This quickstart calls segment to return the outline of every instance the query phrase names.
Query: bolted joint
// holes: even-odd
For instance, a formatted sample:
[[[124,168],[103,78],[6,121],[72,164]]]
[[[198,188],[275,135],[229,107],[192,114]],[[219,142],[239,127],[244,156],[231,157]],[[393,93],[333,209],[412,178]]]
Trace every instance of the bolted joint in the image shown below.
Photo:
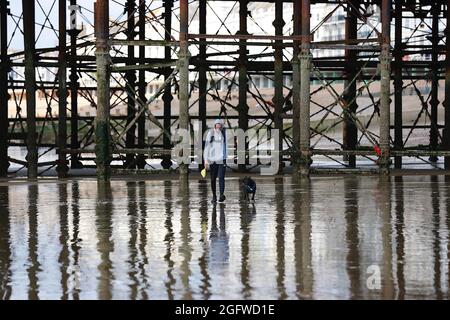
[[[443,105],[444,109],[450,109],[450,98],[445,98],[444,102],[443,100]]]
[[[162,1],[165,8],[169,8],[169,9],[173,7],[174,3],[173,5],[174,0],[164,0]]]
[[[302,50],[298,56],[299,61],[302,62],[311,62],[313,58],[313,56],[310,52],[309,50]]]
[[[169,103],[173,100],[173,96],[171,92],[169,91],[171,90],[165,90],[162,96],[162,100],[167,103]]]
[[[137,73],[134,70],[126,72],[126,76],[129,83],[135,83],[137,79],[136,74]]]
[[[178,53],[178,60],[183,60],[190,59],[192,55],[190,54],[192,53],[188,50],[180,50]],[[183,52],[184,51],[186,52]]]
[[[389,168],[392,163],[391,158],[390,160],[389,154],[382,154],[382,155],[377,161],[377,163],[380,169],[380,173],[385,173],[385,174],[389,173]]]
[[[449,134],[448,129],[444,128],[442,134],[442,143],[444,147],[449,148],[450,146],[450,138]]]
[[[307,166],[309,167],[312,163],[312,153],[311,149],[305,148],[307,149],[300,150],[298,153],[297,164],[299,164],[301,166]]]
[[[99,39],[97,39],[96,44],[96,50],[95,55],[98,56],[109,56],[109,52],[110,46],[107,40]]]
[[[71,72],[70,77],[69,75],[69,79],[72,83],[72,85],[74,85],[78,87],[79,86],[78,82],[77,82],[79,78],[76,72]]]
[[[437,105],[441,102],[437,99],[435,98],[431,98],[433,99],[430,99],[430,104],[433,105]]]
[[[69,168],[67,164],[67,161],[65,159],[62,161],[58,161],[58,166],[57,164],[56,170],[58,174],[58,177],[62,178],[66,177],[69,170]]]
[[[180,51],[178,54],[178,58],[177,67],[178,70],[184,67],[186,67],[186,60],[189,65],[189,61],[191,57],[191,53],[189,51],[185,52],[186,53]]]
[[[279,29],[283,28],[286,24],[284,20],[282,19],[275,19],[272,24],[275,28],[281,28]]]

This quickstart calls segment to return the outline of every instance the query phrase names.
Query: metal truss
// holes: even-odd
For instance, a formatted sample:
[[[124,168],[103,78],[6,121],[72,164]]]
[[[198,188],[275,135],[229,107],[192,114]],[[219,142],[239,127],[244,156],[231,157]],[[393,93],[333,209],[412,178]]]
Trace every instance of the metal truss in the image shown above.
[[[280,161],[303,175],[326,168],[362,170],[377,168],[381,172],[389,172],[390,168],[408,168],[407,158],[415,158],[432,168],[445,169],[450,168],[449,110],[450,78],[447,36],[449,12],[447,1],[381,1],[363,0],[317,1],[296,0],[286,1],[128,0],[124,2],[97,0],[91,8],[82,0],[14,1],[14,6],[5,0],[0,0],[1,52],[0,89],[0,174],[6,176],[11,162],[20,165],[9,174],[25,169],[31,179],[56,168],[59,176],[64,177],[73,169],[95,167],[100,177],[108,177],[111,168],[138,169],[152,167],[152,159],[160,159],[161,167],[169,170],[174,164],[170,154],[174,146],[172,135],[179,128],[206,131],[209,119],[223,118],[229,128],[252,129],[279,129]],[[249,138],[247,151],[263,149],[268,141]],[[337,21],[346,29],[339,36],[324,36]],[[27,147],[26,159],[7,155],[13,147]],[[247,158],[247,163],[231,168],[240,172],[254,169]],[[175,163],[182,175],[188,172],[187,166]],[[311,15],[318,7],[323,8],[319,19]],[[265,88],[260,83],[274,83],[273,87]],[[201,160],[191,156],[201,169]],[[257,10],[265,10],[267,14],[257,15]],[[219,10],[218,3],[229,3]]]

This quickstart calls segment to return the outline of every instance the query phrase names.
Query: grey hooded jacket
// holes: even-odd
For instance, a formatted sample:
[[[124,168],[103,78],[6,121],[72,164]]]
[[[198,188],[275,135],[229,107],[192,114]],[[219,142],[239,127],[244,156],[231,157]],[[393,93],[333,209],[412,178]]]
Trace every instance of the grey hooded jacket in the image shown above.
[[[205,147],[203,155],[205,161],[212,163],[214,162],[219,163],[225,163],[227,156],[227,143],[226,132],[223,121],[219,119],[217,119],[214,124],[214,128],[210,129],[208,132],[205,143]],[[222,124],[222,130],[216,130],[215,128],[216,124]]]

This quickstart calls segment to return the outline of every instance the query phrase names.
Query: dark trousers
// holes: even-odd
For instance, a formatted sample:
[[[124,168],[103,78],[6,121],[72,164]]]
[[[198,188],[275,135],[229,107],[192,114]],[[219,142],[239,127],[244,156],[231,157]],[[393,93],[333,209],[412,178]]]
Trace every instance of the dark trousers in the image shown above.
[[[225,189],[225,179],[224,181],[225,175],[225,165],[223,164],[212,163],[210,166],[211,180],[211,187],[214,198],[216,195],[216,179],[219,178],[219,184],[220,194],[223,194]]]

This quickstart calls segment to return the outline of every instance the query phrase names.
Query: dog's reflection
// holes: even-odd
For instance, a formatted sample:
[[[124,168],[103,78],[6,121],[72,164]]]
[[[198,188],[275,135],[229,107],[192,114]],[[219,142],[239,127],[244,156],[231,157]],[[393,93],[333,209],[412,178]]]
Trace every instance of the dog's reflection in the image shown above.
[[[225,211],[225,204],[219,204],[213,206],[211,221],[210,240],[210,263],[213,265],[222,266],[228,263],[229,259],[229,236],[226,230]],[[219,223],[217,223],[217,206],[219,206]]]
[[[249,225],[253,220],[256,215],[256,207],[254,203],[246,202],[248,200],[244,200],[244,201],[241,205],[241,228],[245,230],[245,226]]]

